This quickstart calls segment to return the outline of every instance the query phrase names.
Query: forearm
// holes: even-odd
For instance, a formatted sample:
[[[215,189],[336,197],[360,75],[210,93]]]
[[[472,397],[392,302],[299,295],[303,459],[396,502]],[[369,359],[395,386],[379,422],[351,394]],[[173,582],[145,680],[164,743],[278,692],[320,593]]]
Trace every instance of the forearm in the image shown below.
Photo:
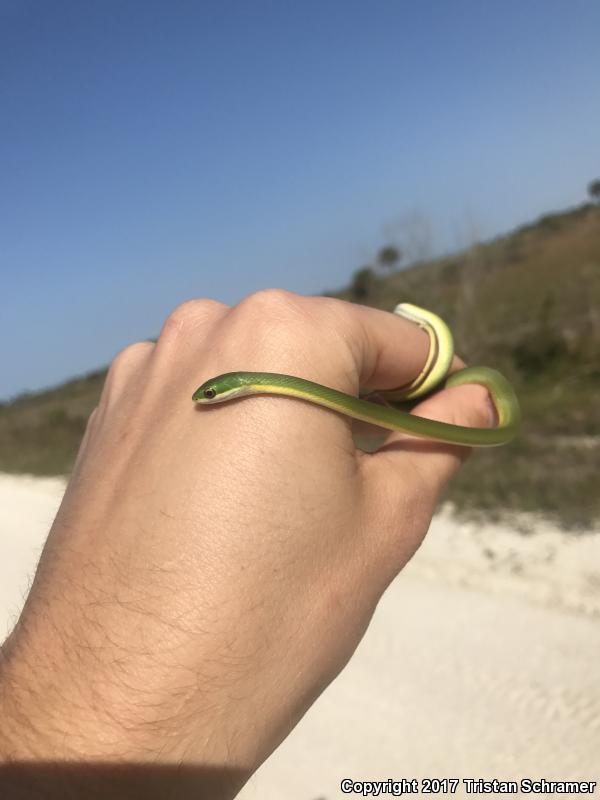
[[[119,712],[94,702],[92,692],[82,693],[77,686],[78,669],[72,664],[66,669],[58,646],[51,652],[39,654],[13,636],[0,651],[0,797],[9,797],[13,800],[79,800],[84,797],[88,800],[152,798],[213,798],[217,800],[229,800],[235,796],[252,771],[232,764],[217,763],[208,755],[204,764],[195,757],[188,760],[180,750],[177,721],[172,716],[167,724],[151,723],[151,709],[147,712],[145,725],[141,720],[140,705],[145,701],[130,691],[128,701],[131,714],[126,718],[123,704],[119,704]]]

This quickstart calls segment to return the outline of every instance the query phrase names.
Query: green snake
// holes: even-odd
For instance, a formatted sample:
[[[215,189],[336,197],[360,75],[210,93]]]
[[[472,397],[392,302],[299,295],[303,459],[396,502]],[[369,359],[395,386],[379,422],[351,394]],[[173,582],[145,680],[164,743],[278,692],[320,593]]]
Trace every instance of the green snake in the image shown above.
[[[454,344],[452,334],[443,320],[432,312],[409,303],[401,303],[394,309],[394,313],[417,324],[429,334],[430,350],[425,364],[419,375],[407,385],[395,389],[376,392],[386,405],[380,405],[362,398],[375,393],[361,390],[358,398],[305,379],[285,374],[265,372],[231,372],[219,375],[204,382],[193,394],[192,400],[201,404],[214,404],[249,395],[265,394],[290,396],[322,406],[352,418],[384,428],[439,442],[475,447],[490,447],[506,444],[516,436],[521,418],[518,400],[510,383],[500,372],[484,366],[468,367],[454,372],[447,377],[454,355]],[[491,428],[472,428],[423,418],[402,410],[395,406],[428,394],[436,387],[450,387],[470,383],[483,385],[489,392],[496,410],[498,421],[496,426]]]

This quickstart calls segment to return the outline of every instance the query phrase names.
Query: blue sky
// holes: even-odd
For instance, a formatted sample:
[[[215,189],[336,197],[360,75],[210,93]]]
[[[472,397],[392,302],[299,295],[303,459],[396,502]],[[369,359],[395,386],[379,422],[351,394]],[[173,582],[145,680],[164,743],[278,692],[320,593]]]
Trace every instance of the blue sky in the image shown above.
[[[340,286],[387,241],[386,232],[415,212],[428,219],[436,253],[465,245],[473,235],[487,238],[548,211],[583,202],[587,183],[600,174],[600,5],[594,0],[462,0],[273,2],[110,1],[94,3],[0,0],[0,217],[1,343],[0,399],[47,386],[107,363],[128,343],[157,334],[166,315],[182,300],[206,295],[232,304],[259,287],[278,286],[309,295]]]

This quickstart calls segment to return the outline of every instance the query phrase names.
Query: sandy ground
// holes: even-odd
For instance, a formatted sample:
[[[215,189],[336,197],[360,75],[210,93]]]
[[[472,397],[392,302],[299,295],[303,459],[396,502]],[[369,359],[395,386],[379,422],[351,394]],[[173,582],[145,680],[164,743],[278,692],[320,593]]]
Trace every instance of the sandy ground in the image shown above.
[[[340,792],[342,778],[358,780],[446,778],[596,780],[596,797],[600,792],[600,532],[567,536],[539,520],[527,519],[534,531],[525,536],[512,526],[460,524],[444,508],[435,518],[424,546],[383,598],[365,638],[347,668],[325,692],[294,731],[240,793],[241,800],[332,800],[360,795]],[[64,481],[0,475],[0,636],[8,631],[20,608],[44,540],[64,490]],[[461,783],[454,796],[468,796]]]

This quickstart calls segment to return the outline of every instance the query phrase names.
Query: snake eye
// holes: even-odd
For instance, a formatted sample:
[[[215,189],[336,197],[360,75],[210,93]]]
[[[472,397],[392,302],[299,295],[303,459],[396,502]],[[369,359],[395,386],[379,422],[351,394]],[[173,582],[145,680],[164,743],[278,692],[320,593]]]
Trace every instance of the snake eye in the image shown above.
[[[208,399],[211,399],[215,397],[216,393],[215,389],[213,388],[209,388],[204,390],[204,397]]]

